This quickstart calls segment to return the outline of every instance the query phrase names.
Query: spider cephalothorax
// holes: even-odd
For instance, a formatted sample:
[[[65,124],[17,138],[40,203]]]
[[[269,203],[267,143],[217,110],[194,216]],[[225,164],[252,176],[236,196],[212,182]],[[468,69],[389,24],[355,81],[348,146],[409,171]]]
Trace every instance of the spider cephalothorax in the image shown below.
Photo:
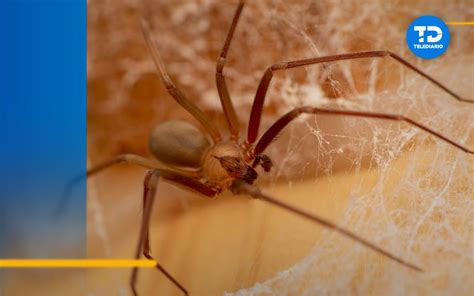
[[[246,150],[233,141],[223,141],[209,148],[203,155],[201,169],[202,167],[202,174],[208,184],[213,185],[222,190],[229,188],[236,179],[242,180],[249,184],[253,184],[258,176],[255,168],[258,163],[254,161],[254,157],[249,158],[247,155]]]

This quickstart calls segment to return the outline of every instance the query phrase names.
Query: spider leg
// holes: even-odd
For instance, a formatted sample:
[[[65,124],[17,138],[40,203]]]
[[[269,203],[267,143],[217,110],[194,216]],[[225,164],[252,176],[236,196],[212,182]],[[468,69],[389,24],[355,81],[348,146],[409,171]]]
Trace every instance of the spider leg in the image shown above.
[[[219,95],[221,103],[232,138],[236,142],[239,138],[239,122],[228,91],[225,78],[223,71],[226,61],[226,57],[236,28],[244,5],[244,1],[240,1],[236,9],[231,26],[228,33],[222,50],[217,63],[216,70],[216,82]]]
[[[151,169],[155,169],[159,165],[155,161],[151,160],[139,155],[131,154],[121,154],[110,160],[104,162],[88,170],[85,176],[90,177],[116,164],[127,163],[137,165],[146,168]],[[200,177],[200,173],[198,171],[194,171],[186,170],[175,167],[171,167],[173,171],[178,173],[192,178],[196,178]]]
[[[141,156],[132,154],[122,154],[110,160],[104,162],[90,169],[84,174],[78,176],[71,180],[66,186],[60,198],[59,203],[54,212],[52,217],[59,217],[68,204],[70,196],[74,188],[77,184],[81,182],[88,177],[90,177],[114,165],[121,163],[128,163],[136,165],[150,169],[156,168],[156,165],[153,161]],[[189,172],[190,175],[194,172]]]
[[[171,171],[159,169],[154,169],[147,172],[144,182],[143,207],[143,213],[139,237],[135,253],[135,259],[140,259],[140,253],[143,252],[144,256],[150,260],[154,260],[150,253],[149,236],[149,227],[152,210],[158,184],[158,181],[160,177],[173,183],[184,186],[208,197],[214,197],[218,192],[217,190],[206,185],[196,180]],[[161,272],[177,287],[186,295],[188,295],[187,290],[158,262],[155,267]],[[133,268],[130,280],[130,284],[133,295],[138,295],[136,288],[136,284],[138,273],[138,267]]]
[[[347,110],[327,109],[306,106],[294,109],[284,115],[273,124],[263,135],[258,142],[254,150],[255,155],[263,152],[287,125],[301,114],[328,114],[346,116],[350,116],[381,119],[396,121],[403,121],[415,126],[433,135],[446,142],[467,153],[474,154],[474,150],[469,149],[466,147],[425,126],[413,120],[402,115],[391,114],[354,111]]]
[[[221,140],[221,136],[219,131],[206,114],[203,112],[193,103],[178,89],[169,76],[166,70],[160,54],[154,40],[151,35],[150,26],[147,19],[143,18],[141,23],[142,25],[142,29],[146,42],[151,54],[159,75],[168,92],[176,101],[179,104],[200,122],[212,138],[215,144]]]
[[[129,154],[122,154],[110,160],[104,162],[87,170],[86,177],[90,177],[114,165],[121,163],[128,163],[140,166],[145,168],[152,169],[156,167],[156,164],[153,163],[153,161],[139,155]]]
[[[360,243],[378,253],[411,269],[422,272],[423,270],[419,267],[399,257],[398,257],[363,238],[325,219],[318,216],[297,208],[278,199],[272,197],[261,192],[259,188],[248,184],[240,180],[236,180],[232,185],[231,189],[234,194],[247,194],[255,198],[259,199],[295,214],[303,218],[310,220],[335,231],[355,241]]]
[[[350,60],[363,58],[390,57],[428,80],[445,91],[458,101],[469,103],[474,103],[474,101],[465,99],[453,92],[447,87],[437,80],[410,63],[401,57],[389,51],[368,51],[364,52],[359,52],[327,56],[300,60],[278,63],[271,66],[267,69],[262,77],[256,92],[252,108],[248,126],[248,133],[246,145],[249,146],[256,141],[258,134],[264,102],[274,71],[284,70],[304,66],[343,60]]]

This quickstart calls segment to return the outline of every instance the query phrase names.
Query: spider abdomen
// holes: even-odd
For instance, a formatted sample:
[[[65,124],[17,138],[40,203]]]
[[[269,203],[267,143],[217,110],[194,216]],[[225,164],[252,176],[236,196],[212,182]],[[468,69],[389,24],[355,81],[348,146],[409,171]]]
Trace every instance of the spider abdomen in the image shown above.
[[[149,143],[149,148],[150,150],[156,158],[166,164],[183,167],[191,167],[196,168],[200,167],[203,154],[210,145],[209,141],[202,132],[188,122],[176,120],[172,120],[161,123],[154,127],[151,133]]]

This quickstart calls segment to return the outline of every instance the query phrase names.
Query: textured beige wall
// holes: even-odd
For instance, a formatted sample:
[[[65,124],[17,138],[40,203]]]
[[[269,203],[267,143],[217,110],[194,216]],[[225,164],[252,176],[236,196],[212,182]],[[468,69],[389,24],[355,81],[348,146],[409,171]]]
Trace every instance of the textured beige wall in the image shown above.
[[[472,181],[474,163],[473,158],[408,125],[320,116],[298,121],[286,130],[269,152],[277,167],[258,183],[267,192],[340,224],[424,268],[424,274],[415,273],[329,231],[255,200],[225,194],[213,202],[161,182],[152,223],[152,250],[155,257],[195,295],[221,295],[226,291],[244,295],[469,295],[474,287],[472,279],[474,242],[472,225],[474,188]],[[474,20],[474,10],[469,1],[364,1],[276,1],[250,1],[245,9],[230,52],[226,72],[229,78],[229,87],[244,130],[255,90],[265,68],[274,62],[361,50],[386,49],[394,51],[442,81],[464,97],[474,99],[473,78],[473,27],[451,27],[452,41],[447,53],[438,59],[425,61],[414,58],[405,45],[405,30],[413,18],[425,14],[435,14],[446,20]],[[123,152],[147,155],[147,136],[154,123],[173,118],[192,120],[167,94],[157,78],[139,27],[139,1],[96,0],[88,4],[88,153],[90,166]],[[472,148],[474,144],[474,107],[455,102],[449,96],[389,59],[338,63],[325,70],[315,66],[277,74],[271,87],[262,127],[268,127],[276,117],[293,107],[306,104],[405,114]],[[170,73],[180,87],[215,120],[224,126],[214,81],[215,63],[233,14],[236,1],[144,1],[153,20],[154,34]],[[91,257],[132,257],[136,241],[140,216],[143,170],[121,166],[88,181],[88,250]],[[129,270],[103,270],[84,273],[58,273],[47,287],[42,274],[28,273],[35,280],[28,288],[38,295],[61,295],[75,286],[77,295],[127,295]],[[177,290],[153,270],[142,271],[139,281],[140,295],[180,295]],[[25,278],[17,277],[9,285],[21,284]]]
[[[277,165],[273,173],[259,182],[267,191],[296,205],[340,223],[389,250],[422,266],[427,272],[416,274],[344,238],[257,201],[226,195],[216,201],[207,201],[162,182],[153,220],[152,241],[153,254],[195,295],[216,295],[254,286],[241,295],[385,294],[398,295],[468,294],[473,285],[469,278],[472,271],[472,210],[472,158],[406,125],[380,123],[369,120],[347,120],[322,116],[300,121],[288,129],[269,152]],[[341,1],[250,1],[245,9],[231,49],[227,69],[230,90],[239,113],[244,131],[255,89],[265,68],[275,62],[358,50],[391,49],[444,82],[463,96],[473,99],[472,76],[472,28],[451,27],[452,43],[446,55],[433,61],[416,60],[405,45],[405,28],[417,15],[434,14],[446,20],[470,20],[474,13],[467,2],[400,2],[373,1],[349,4]],[[91,165],[112,155],[124,152],[147,153],[147,134],[153,124],[171,118],[191,119],[165,92],[156,76],[139,28],[137,2],[97,1],[89,4],[89,75],[88,140]],[[269,93],[263,127],[290,108],[305,104],[406,114],[461,142],[474,144],[472,111],[389,59],[338,63],[324,72],[319,66],[277,74]],[[153,19],[154,33],[167,67],[179,86],[216,121],[223,123],[214,82],[215,63],[235,7],[235,2],[149,1],[146,7]],[[142,169],[117,168],[89,182],[89,249],[92,256],[128,257],[133,253],[140,213]],[[128,271],[100,273],[89,278],[89,291],[105,290],[111,293],[128,288]],[[139,288],[143,295],[180,293],[155,271],[142,272]]]

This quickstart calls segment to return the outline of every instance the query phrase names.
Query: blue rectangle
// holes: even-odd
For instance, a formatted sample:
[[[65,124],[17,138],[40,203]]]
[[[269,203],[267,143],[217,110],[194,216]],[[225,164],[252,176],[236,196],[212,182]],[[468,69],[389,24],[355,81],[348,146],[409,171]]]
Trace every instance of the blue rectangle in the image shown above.
[[[70,192],[68,200],[61,208],[61,214],[55,215],[68,182],[85,172],[86,168],[86,0],[52,1],[8,1],[0,0],[0,195],[0,258],[68,257],[85,257],[86,239],[86,182],[78,182]]]

